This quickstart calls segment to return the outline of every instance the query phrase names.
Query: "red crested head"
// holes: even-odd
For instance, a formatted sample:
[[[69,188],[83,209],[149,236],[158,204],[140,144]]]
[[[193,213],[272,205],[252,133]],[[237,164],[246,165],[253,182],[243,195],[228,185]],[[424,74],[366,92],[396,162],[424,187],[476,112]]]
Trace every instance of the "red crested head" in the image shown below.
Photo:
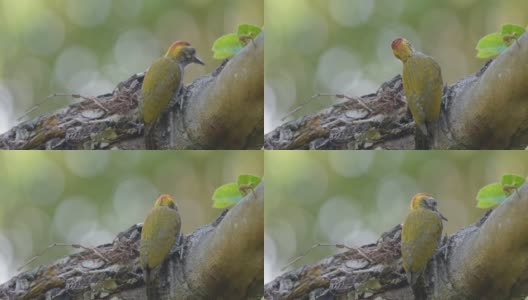
[[[191,44],[189,42],[183,41],[178,40],[178,41],[173,42],[169,48],[177,47],[182,46],[191,46]]]
[[[399,59],[404,62],[411,56],[413,55],[414,51],[410,43],[404,38],[398,38],[394,40],[393,40],[391,44],[391,47],[394,55]]]
[[[160,199],[162,201],[170,201],[168,200],[172,201],[172,196],[168,194],[163,194],[159,196],[158,199]]]
[[[416,193],[418,194],[414,195],[411,201],[411,209],[415,209],[420,207],[422,206],[425,199],[433,198],[431,196],[425,193]]]
[[[196,49],[192,47],[190,43],[183,41],[174,41],[171,45],[167,51],[165,57],[178,61],[183,67],[191,63],[195,63],[199,64],[204,65],[204,63],[196,54]]]
[[[177,57],[181,51],[183,49],[187,47],[192,47],[191,44],[185,41],[174,41],[168,49],[165,55],[165,56],[170,57]]]
[[[175,204],[171,195],[167,194],[163,194],[159,196],[155,203],[155,206],[167,206],[170,208],[176,209],[176,208]]]
[[[393,49],[397,49],[401,43],[402,43],[404,39],[402,38],[397,38],[393,40],[391,44],[391,48]]]
[[[436,199],[429,195],[425,193],[419,193],[414,196],[413,197],[411,201],[411,210],[422,209],[427,209],[436,212],[440,218],[446,221],[447,221],[447,218],[442,215],[438,210],[437,207],[437,203]]]

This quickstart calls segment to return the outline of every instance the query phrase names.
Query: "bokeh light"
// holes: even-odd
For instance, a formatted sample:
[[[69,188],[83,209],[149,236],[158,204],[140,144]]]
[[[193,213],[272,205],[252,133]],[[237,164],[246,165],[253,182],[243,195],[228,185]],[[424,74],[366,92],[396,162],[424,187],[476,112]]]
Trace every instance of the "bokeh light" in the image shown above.
[[[306,252],[312,246],[319,243],[344,243],[350,246],[358,246],[375,242],[382,233],[401,223],[408,212],[410,197],[419,192],[426,192],[438,199],[440,211],[450,220],[445,224],[445,232],[452,234],[461,228],[478,220],[486,211],[476,208],[476,194],[480,188],[490,183],[498,182],[503,174],[510,173],[526,176],[528,172],[528,153],[522,151],[366,151],[265,151],[265,172],[267,180],[265,215],[265,283],[273,280],[291,260]],[[342,251],[334,247],[318,247],[287,270],[318,261],[328,255]]]
[[[46,100],[49,95],[60,93],[95,96],[111,92],[118,83],[127,79],[134,74],[144,72],[153,60],[165,53],[167,47],[175,40],[186,40],[196,48],[199,56],[206,62],[206,66],[189,66],[186,70],[184,82],[188,84],[194,79],[215,69],[221,62],[212,58],[211,46],[220,35],[235,31],[238,24],[247,23],[263,26],[264,11],[262,0],[240,0],[218,1],[204,0],[182,1],[102,0],[86,1],[74,0],[63,3],[52,0],[33,1],[29,0],[0,0],[0,134],[23,121],[54,111],[66,105],[80,100],[67,97],[56,97]],[[24,113],[42,101],[44,104],[20,120]]]
[[[23,263],[53,243],[79,243],[85,246],[94,246],[111,242],[117,234],[144,220],[146,214],[159,194],[166,193],[174,196],[183,220],[182,231],[186,234],[214,220],[222,210],[212,208],[211,196],[216,188],[223,184],[235,181],[238,175],[246,173],[263,176],[263,151],[131,151],[127,152],[63,151],[58,152],[34,151],[1,151],[0,156],[0,193],[2,197],[0,208],[0,284],[11,278]],[[75,251],[70,247],[58,247],[51,249],[28,266],[24,270],[49,262]]]
[[[346,0],[266,0],[265,5],[268,42],[265,46],[265,73],[266,81],[265,104],[265,132],[269,132],[286,121],[292,120],[342,101],[331,97],[322,97],[309,101],[312,96],[318,93],[345,93],[352,96],[360,96],[375,92],[379,86],[401,72],[401,64],[392,54],[390,43],[394,38],[402,36],[410,40],[416,49],[435,58],[442,68],[445,83],[450,84],[478,70],[486,61],[476,58],[475,46],[480,38],[489,33],[498,31],[503,23],[514,23],[525,26],[528,15],[528,0],[506,0],[502,1],[486,0],[439,1],[401,0],[354,1]],[[290,117],[287,113],[307,102],[303,108]]]

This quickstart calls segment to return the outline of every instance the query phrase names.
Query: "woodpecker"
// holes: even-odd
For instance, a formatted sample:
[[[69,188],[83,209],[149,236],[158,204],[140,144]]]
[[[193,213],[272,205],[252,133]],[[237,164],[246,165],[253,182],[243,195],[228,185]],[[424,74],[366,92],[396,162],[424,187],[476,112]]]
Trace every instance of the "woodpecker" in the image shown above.
[[[159,116],[167,107],[173,96],[178,94],[182,86],[185,67],[192,63],[204,65],[204,63],[196,54],[196,50],[192,47],[190,43],[183,41],[175,41],[169,48],[164,56],[159,58],[153,62],[147,71],[144,77],[142,87],[142,94],[143,100],[141,103],[140,114],[144,124],[145,141],[147,149],[156,149],[156,141],[152,137],[153,133],[152,128]]]
[[[391,46],[395,57],[402,61],[403,67],[402,76],[403,86],[409,108],[415,122],[415,149],[429,149],[430,138],[434,131],[440,115],[443,89],[443,83],[440,66],[433,58],[417,51],[413,49],[412,45],[404,38],[398,38],[393,40]]]
[[[407,274],[409,284],[413,286],[418,278],[425,269],[429,261],[433,256],[440,242],[442,234],[443,226],[442,220],[448,221],[437,209],[437,203],[434,198],[424,193],[418,193],[412,198],[410,207],[411,209],[404,222],[402,227],[401,244],[401,248],[403,267]]]
[[[165,194],[158,197],[153,207],[147,215],[144,222],[141,234],[140,251],[140,264],[143,270],[148,300],[152,300],[156,299],[153,283],[151,276],[151,270],[162,264],[168,255],[173,245],[179,236],[181,227],[181,218],[173,199],[170,195]]]

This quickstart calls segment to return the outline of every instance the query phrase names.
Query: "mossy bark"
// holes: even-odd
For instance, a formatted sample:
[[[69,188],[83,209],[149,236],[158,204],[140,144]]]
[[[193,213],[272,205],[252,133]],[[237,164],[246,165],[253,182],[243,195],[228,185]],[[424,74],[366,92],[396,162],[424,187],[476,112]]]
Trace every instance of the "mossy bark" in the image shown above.
[[[528,33],[525,33],[503,53],[494,60],[485,64],[479,71],[462,79],[450,86],[444,87],[440,119],[434,130],[432,139],[429,146],[433,149],[525,149],[528,145]],[[354,99],[326,108],[320,111],[283,124],[264,136],[264,149],[414,149],[413,130],[414,123],[406,105],[400,75],[382,84],[376,93],[358,97],[370,107],[371,111],[367,110]]]
[[[188,86],[184,87],[179,95],[184,102],[182,111],[176,97],[169,104],[169,108],[163,112],[153,129],[157,148],[162,149],[260,149],[263,143],[264,71],[264,31],[253,42],[248,43],[237,55],[219,65],[215,71],[196,80]],[[144,73],[139,73],[118,84],[112,93],[102,95],[73,104],[53,112],[19,124],[0,136],[0,149],[145,149],[145,142],[143,136],[143,123],[138,118],[138,104],[141,100],[141,89]]]
[[[421,285],[413,294],[420,294],[420,299],[451,299],[478,300],[524,299],[528,293],[528,234],[528,223],[526,219],[528,212],[528,184],[525,184],[497,207],[487,213],[476,223],[463,228],[443,241],[441,246],[426,268]],[[265,299],[414,299],[412,291],[408,284],[401,263],[400,243],[401,226],[399,225],[382,235],[376,244],[365,245],[359,249],[370,258],[370,261],[352,250],[324,258],[320,261],[283,274],[265,286]]]
[[[158,268],[153,269],[152,275],[155,280],[156,292],[160,299],[261,299],[263,294],[264,246],[263,236],[264,228],[264,181],[254,191],[229,210],[224,211],[214,222],[198,229],[183,238],[179,244],[174,244],[167,260]],[[34,269],[20,274],[0,286],[0,299],[146,299],[146,292],[141,268],[139,264],[139,244],[142,224],[138,224],[119,234],[112,243],[98,246],[92,251],[87,250],[38,267]]]

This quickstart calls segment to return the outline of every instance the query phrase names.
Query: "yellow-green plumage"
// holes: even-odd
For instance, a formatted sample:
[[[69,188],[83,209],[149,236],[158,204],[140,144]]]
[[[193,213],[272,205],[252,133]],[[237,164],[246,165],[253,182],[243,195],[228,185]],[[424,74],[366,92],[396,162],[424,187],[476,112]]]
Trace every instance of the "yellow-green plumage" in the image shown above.
[[[433,198],[422,193],[414,196],[411,205],[411,211],[406,218],[403,224],[402,230],[401,243],[402,263],[410,285],[414,285],[418,277],[426,267],[428,262],[433,256],[439,244],[442,234],[443,226],[442,219],[446,219],[436,209],[436,202]]]
[[[142,113],[144,123],[148,125],[155,121],[161,113],[167,106],[175,93],[177,93],[181,87],[182,81],[182,69],[175,60],[166,57],[162,57],[154,61],[147,72],[143,80],[142,91],[143,100]]]
[[[188,64],[193,63],[204,64],[202,60],[196,56],[196,51],[189,43],[182,41],[175,41],[169,48],[164,56],[154,61],[147,71],[144,77],[142,87],[142,101],[140,104],[140,117],[144,123],[145,144],[147,149],[157,149],[157,144],[154,133],[152,132],[157,120],[161,114],[168,106],[172,98],[177,95],[182,86],[183,77],[185,68]],[[183,102],[180,99],[180,108]]]
[[[144,274],[147,293],[147,299],[151,300],[156,298],[153,294],[152,278],[150,278],[150,271],[163,263],[180,234],[181,224],[181,219],[176,207],[172,199],[169,195],[161,195],[158,199],[153,207],[146,217],[143,226],[141,234],[140,253],[140,264],[143,270]]]
[[[393,41],[392,46],[394,54],[397,58],[401,60],[403,65],[402,78],[404,90],[408,105],[418,130],[416,139],[417,141],[416,148],[421,149],[428,148],[428,138],[434,130],[440,115],[443,89],[443,83],[440,66],[433,58],[414,50],[407,40],[400,38]]]
[[[411,274],[418,273],[424,270],[427,263],[433,255],[438,245],[442,230],[442,222],[439,216],[434,212],[423,209],[418,209],[410,213],[405,220],[404,226],[402,230],[402,240],[401,247],[404,270],[410,275],[410,282],[414,282]]]
[[[419,128],[424,134],[428,135],[428,125],[435,124],[439,117],[440,113],[442,93],[442,80],[440,67],[432,58],[420,53],[416,53],[403,64],[402,80],[408,104],[414,119]]]

